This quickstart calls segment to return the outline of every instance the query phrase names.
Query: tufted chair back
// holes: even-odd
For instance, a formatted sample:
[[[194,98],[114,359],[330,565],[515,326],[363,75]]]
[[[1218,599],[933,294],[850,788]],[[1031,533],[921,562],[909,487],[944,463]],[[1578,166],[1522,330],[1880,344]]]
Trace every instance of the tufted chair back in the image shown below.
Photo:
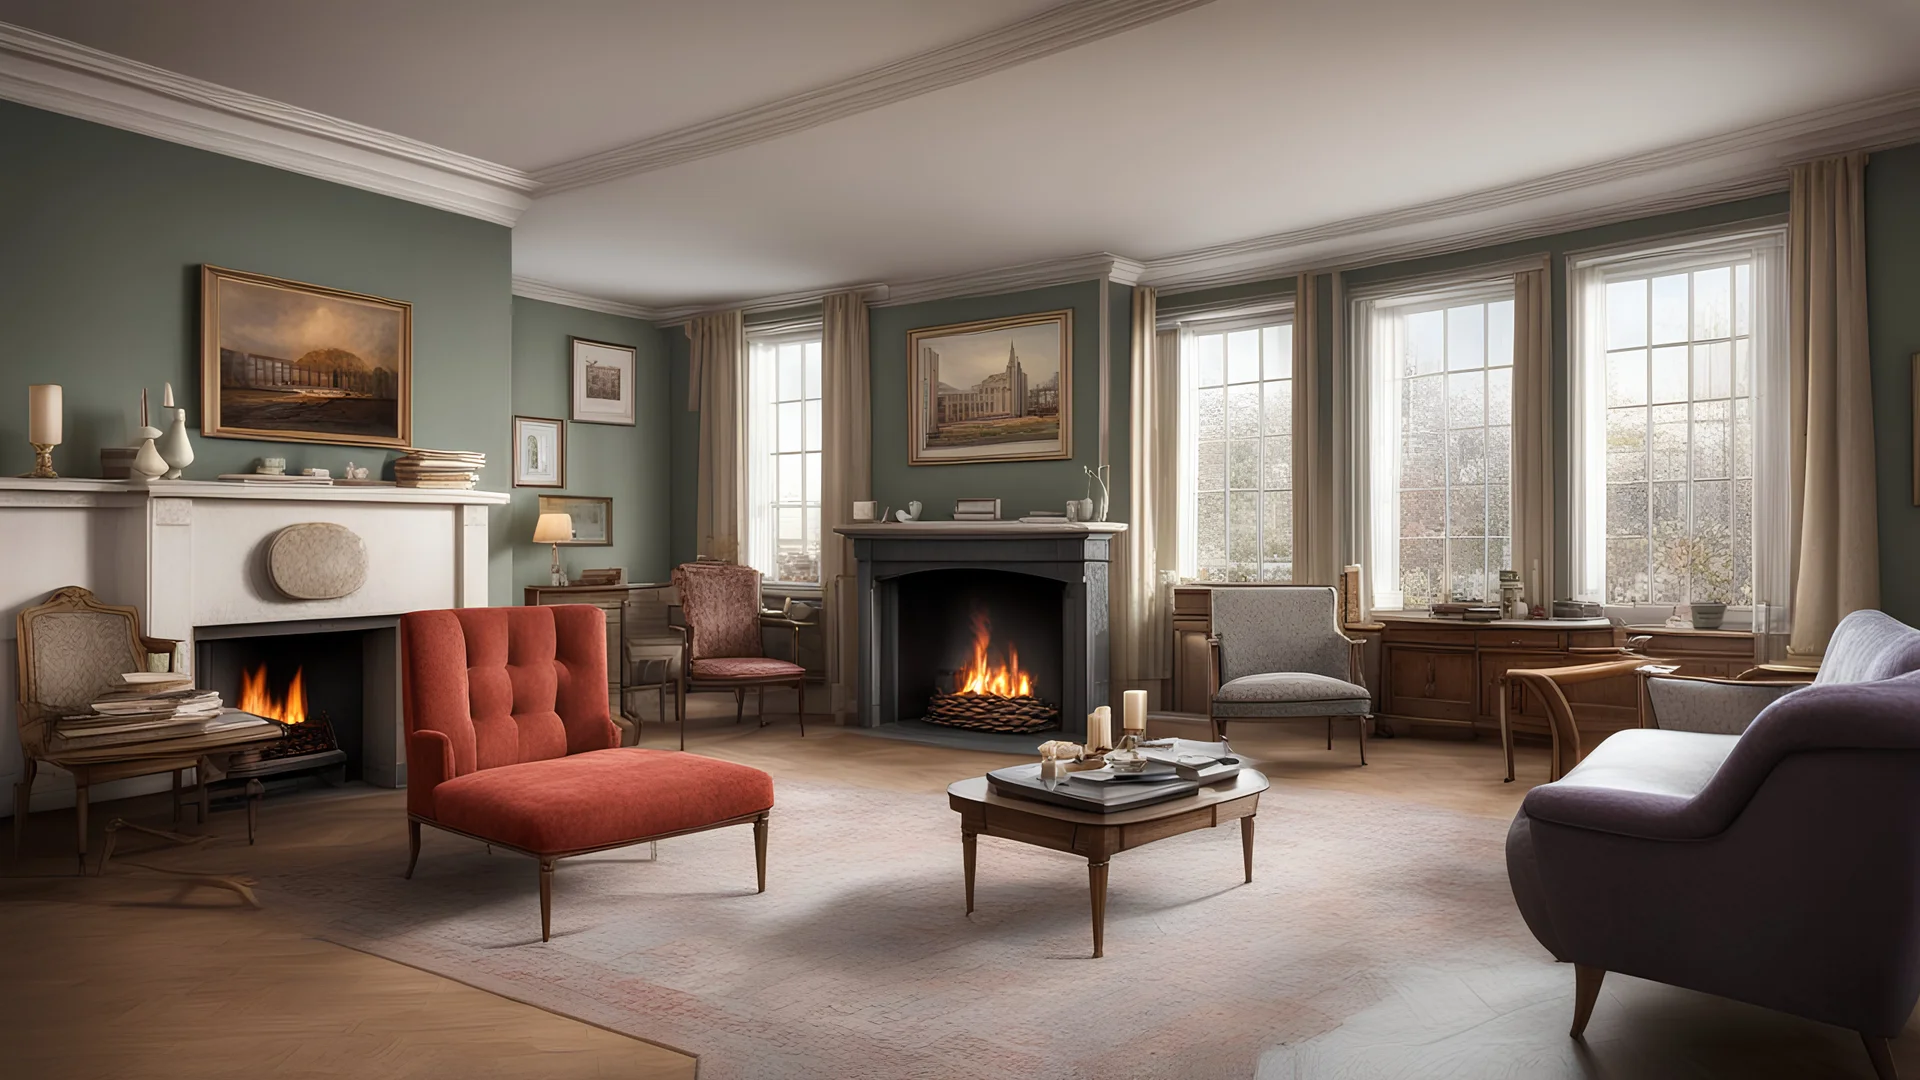
[[[761,596],[761,574],[752,567],[712,562],[684,563],[673,570],[672,580],[677,589],[683,614],[691,633],[690,660],[763,656],[760,620]]]
[[[1211,625],[1220,642],[1222,684],[1247,675],[1283,672],[1317,674],[1346,680],[1350,669],[1350,645],[1336,622],[1336,592],[1328,586],[1251,586],[1213,588]]]
[[[410,790],[484,769],[614,747],[619,742],[609,714],[605,612],[590,605],[424,610],[401,617],[403,690]]]

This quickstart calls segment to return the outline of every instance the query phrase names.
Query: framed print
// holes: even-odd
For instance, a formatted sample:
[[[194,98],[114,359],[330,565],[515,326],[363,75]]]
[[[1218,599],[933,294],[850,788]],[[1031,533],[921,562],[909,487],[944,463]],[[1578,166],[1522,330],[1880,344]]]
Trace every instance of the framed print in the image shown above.
[[[215,437],[404,448],[411,445],[411,304],[213,266],[201,266],[201,353],[202,435]]]
[[[557,419],[515,416],[513,422],[514,465],[512,482],[514,487],[542,487],[561,488],[565,486],[565,421]]]
[[[572,421],[577,422],[626,425],[635,425],[634,380],[637,352],[635,347],[570,337],[572,393]]]
[[[538,499],[539,514],[561,513],[568,514],[573,526],[573,539],[559,543],[572,546],[608,546],[612,544],[611,497],[561,496],[541,495]]]
[[[914,330],[909,333],[909,462],[912,466],[1072,458],[1071,411],[1071,309]]]

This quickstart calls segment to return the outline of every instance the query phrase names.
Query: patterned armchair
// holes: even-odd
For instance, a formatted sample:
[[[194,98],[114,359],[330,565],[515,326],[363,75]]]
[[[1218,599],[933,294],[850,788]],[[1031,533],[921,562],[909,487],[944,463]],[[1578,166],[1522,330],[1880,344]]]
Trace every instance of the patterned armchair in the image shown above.
[[[805,669],[798,664],[766,657],[762,647],[761,574],[751,567],[712,561],[681,564],[672,573],[686,625],[678,628],[683,640],[677,714],[684,734],[688,692],[732,691],[736,698],[736,723],[743,718],[746,689],[754,689],[764,727],[764,689],[769,686],[793,686],[797,693],[797,716],[802,737],[805,733]]]
[[[177,819],[183,771],[200,765],[200,754],[189,752],[160,752],[142,743],[77,753],[59,748],[54,729],[58,717],[87,711],[96,697],[111,687],[113,677],[130,671],[171,671],[177,641],[143,636],[135,608],[102,604],[85,588],[70,586],[54,591],[43,604],[25,609],[16,617],[19,673],[18,727],[24,758],[23,776],[16,785],[13,841],[17,856],[30,806],[31,791],[39,766],[45,763],[71,773],[75,782],[79,870],[86,872],[89,789],[93,784],[172,771]],[[205,815],[205,770],[198,771],[201,817]]]
[[[1329,750],[1335,717],[1353,717],[1358,724],[1361,765],[1365,765],[1366,723],[1373,704],[1361,676],[1361,644],[1342,635],[1336,621],[1335,589],[1323,586],[1248,586],[1211,589],[1212,620],[1209,716],[1216,738],[1224,739],[1228,721],[1245,720],[1271,721],[1325,718]]]

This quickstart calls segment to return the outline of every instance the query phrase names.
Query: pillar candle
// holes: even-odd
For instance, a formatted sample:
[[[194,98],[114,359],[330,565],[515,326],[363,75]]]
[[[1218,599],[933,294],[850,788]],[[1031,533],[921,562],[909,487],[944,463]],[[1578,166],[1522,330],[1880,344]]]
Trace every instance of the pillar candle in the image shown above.
[[[175,406],[174,397],[172,387],[170,382],[163,383],[163,407],[167,408],[171,408]]]
[[[60,445],[63,440],[63,391],[61,385],[43,384],[29,386],[29,443],[44,445]]]
[[[1137,733],[1145,731],[1147,715],[1147,692],[1143,690],[1125,690],[1123,694],[1123,729]]]
[[[1112,746],[1111,729],[1111,709],[1107,706],[1100,706],[1088,715],[1088,728],[1086,748],[1089,753]]]

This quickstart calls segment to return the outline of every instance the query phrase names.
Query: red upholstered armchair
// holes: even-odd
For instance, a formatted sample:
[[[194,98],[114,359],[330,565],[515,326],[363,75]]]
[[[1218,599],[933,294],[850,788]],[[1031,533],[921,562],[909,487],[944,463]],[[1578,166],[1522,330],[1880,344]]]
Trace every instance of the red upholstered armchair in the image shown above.
[[[677,752],[619,748],[607,698],[605,614],[597,606],[560,606],[411,612],[401,618],[410,854],[406,877],[411,878],[420,850],[422,823],[532,856],[538,860],[543,942],[550,936],[552,873],[559,858],[738,824],[753,824],[759,892],[765,889],[766,836],[774,789],[767,773],[744,766]]]
[[[736,698],[736,723],[743,716],[745,691],[754,687],[764,726],[764,688],[789,684],[797,689],[800,734],[804,737],[806,671],[801,665],[764,656],[761,632],[761,574],[751,567],[717,562],[696,562],[679,565],[672,574],[687,626],[678,628],[684,637],[680,692],[678,696],[679,720],[684,734],[688,692],[732,691]]]

